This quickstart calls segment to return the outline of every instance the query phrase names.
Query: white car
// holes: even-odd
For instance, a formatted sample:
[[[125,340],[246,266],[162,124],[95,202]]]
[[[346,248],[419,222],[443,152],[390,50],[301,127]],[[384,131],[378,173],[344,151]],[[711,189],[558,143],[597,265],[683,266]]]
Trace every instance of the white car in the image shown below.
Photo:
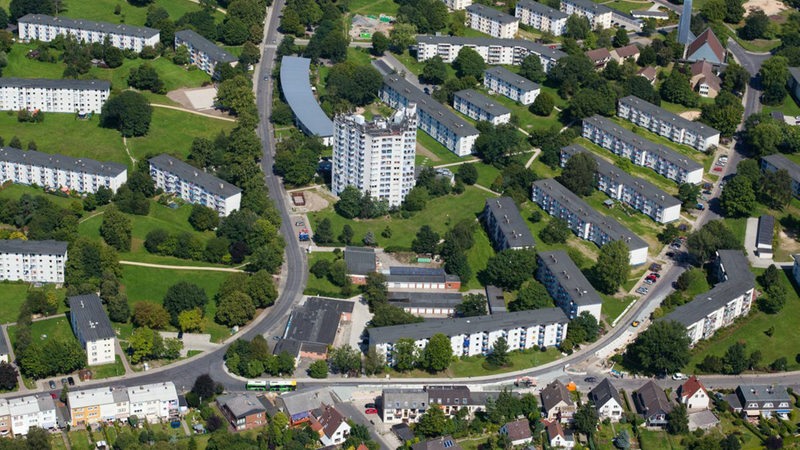
[[[684,374],[680,373],[675,373],[672,377],[673,380],[687,380],[688,378],[688,376]]]

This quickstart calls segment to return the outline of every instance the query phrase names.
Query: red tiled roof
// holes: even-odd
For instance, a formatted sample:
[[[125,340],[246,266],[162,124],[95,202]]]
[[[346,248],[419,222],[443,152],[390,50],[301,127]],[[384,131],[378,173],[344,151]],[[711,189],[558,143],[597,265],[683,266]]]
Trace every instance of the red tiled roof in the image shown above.
[[[706,390],[702,383],[693,375],[681,386],[681,398],[689,397],[693,396],[698,390],[702,390],[705,392]]]
[[[719,40],[710,28],[707,28],[704,32],[699,35],[694,41],[689,44],[687,48],[686,57],[689,58],[700,48],[707,43],[719,60],[720,62],[724,61],[725,52],[724,48]]]
[[[544,421],[546,424],[546,429],[549,440],[552,440],[555,436],[560,435],[563,439],[565,436],[563,429],[560,424],[559,420],[554,420],[552,421]]]

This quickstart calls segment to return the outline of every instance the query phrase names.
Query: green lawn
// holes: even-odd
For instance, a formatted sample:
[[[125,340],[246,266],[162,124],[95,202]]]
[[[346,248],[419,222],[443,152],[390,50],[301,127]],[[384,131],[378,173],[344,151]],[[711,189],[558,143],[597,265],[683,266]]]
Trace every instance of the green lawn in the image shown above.
[[[33,196],[43,196],[55,204],[63,208],[69,208],[72,203],[79,200],[75,198],[64,197],[60,195],[45,193],[43,189],[25,185],[15,184],[9,184],[5,186],[0,186],[0,198],[4,198],[19,199],[22,195],[27,194]]]
[[[322,278],[318,278],[312,274],[309,274],[308,281],[304,293],[306,295],[314,295],[338,298],[345,298],[341,293],[341,288],[330,282],[326,277]],[[316,261],[323,260],[327,260],[333,262],[337,257],[331,252],[315,252],[310,254],[309,253],[308,263],[309,267],[313,266]]]
[[[684,447],[680,445],[680,437],[674,437],[667,434],[666,431],[660,430],[652,430],[644,428],[640,428],[639,432],[640,448],[647,450],[651,449],[668,450],[682,450]]]
[[[485,199],[492,195],[475,187],[468,186],[465,192],[460,195],[450,195],[433,199],[428,202],[426,208],[407,219],[396,217],[385,217],[368,220],[347,220],[335,213],[331,207],[321,211],[308,214],[312,225],[312,229],[316,228],[320,220],[327,218],[331,220],[334,238],[338,237],[344,224],[350,224],[354,231],[355,240],[359,241],[369,230],[374,233],[379,247],[396,246],[409,248],[416,233],[422,225],[429,225],[437,232],[442,234],[453,225],[463,219],[474,219],[483,211]],[[392,229],[392,237],[388,239],[381,236],[382,232],[387,225]]]
[[[428,155],[417,152],[417,159],[423,158],[424,162],[423,165],[430,165],[434,166],[462,161],[472,157],[460,157],[446,148],[445,146],[437,141],[427,133],[421,130],[418,130],[416,135],[417,145],[422,146],[434,155],[434,157],[428,157]]]
[[[493,165],[486,164],[482,162],[477,162],[472,165],[477,169],[478,177],[477,184],[485,187],[490,188],[495,180],[501,173],[500,169],[499,169]]]
[[[634,165],[626,160],[626,171],[631,175],[645,179],[671,195],[676,195],[678,190],[678,185],[674,181],[670,180],[663,176],[648,168]],[[619,159],[624,159],[597,145],[585,138],[579,137],[576,142],[597,154],[615,163]]]
[[[128,139],[128,146],[134,158],[139,159],[143,158],[150,154],[157,154],[165,152],[183,157],[188,156],[193,139],[199,137],[214,138],[221,132],[228,132],[234,128],[235,122],[222,121],[179,111],[160,108],[154,108],[152,122],[149,133],[145,136]]]
[[[93,444],[90,441],[89,436],[89,432],[85,430],[77,430],[69,432],[69,439],[71,444],[71,448],[75,450],[90,450],[93,448]]]
[[[754,304],[749,315],[739,320],[730,327],[718,331],[710,340],[699,343],[693,351],[691,360],[687,368],[687,372],[693,372],[697,364],[701,362],[706,355],[713,355],[722,356],[733,343],[741,341],[747,344],[748,351],[761,350],[763,357],[763,364],[767,365],[781,357],[787,357],[789,370],[800,370],[800,365],[795,358],[798,352],[797,343],[800,338],[800,329],[796,325],[795,319],[800,315],[800,301],[795,286],[790,282],[791,268],[782,273],[781,281],[787,289],[788,294],[786,305],[777,315],[769,315],[759,311]],[[771,327],[774,327],[774,333],[771,338],[764,333]],[[757,276],[763,273],[764,269],[752,269]]]
[[[58,433],[56,434],[52,434],[50,440],[52,450],[67,450],[66,445],[63,440],[62,434]]]
[[[795,100],[793,96],[787,95],[782,104],[777,106],[771,106],[763,105],[762,110],[765,112],[771,112],[776,110],[784,113],[784,115],[791,116],[800,116],[800,105]]]
[[[206,309],[204,322],[205,332],[212,334],[212,341],[219,341],[229,335],[227,328],[214,323],[213,319],[216,309],[216,305],[213,299],[221,283],[229,274],[222,272],[171,270],[167,271],[159,269],[135,266],[123,266],[122,291],[127,295],[128,301],[131,306],[138,302],[143,301],[161,304],[169,287],[181,281],[193,283],[204,289],[209,299]]]
[[[399,4],[391,0],[353,0],[348,5],[349,11],[355,14],[380,16],[380,14],[384,14],[395,17],[399,8]]]
[[[33,340],[40,339],[42,340],[50,338],[69,339],[76,339],[72,331],[69,319],[65,315],[61,315],[50,319],[36,321],[31,324],[31,336]],[[8,327],[8,333],[13,345],[15,341],[15,335],[16,325]]]
[[[4,282],[0,284],[0,297],[3,306],[0,310],[0,323],[7,323],[16,322],[21,305],[25,302],[28,292],[29,284],[25,283],[18,283]]]
[[[111,377],[120,376],[125,374],[125,369],[119,355],[115,355],[115,362],[110,364],[103,365],[90,367],[93,373],[93,379],[102,379]]]
[[[610,119],[621,127],[631,130],[636,134],[639,135],[652,142],[663,145],[675,151],[691,158],[698,162],[703,163],[711,157],[708,155],[698,151],[689,146],[681,144],[678,144],[666,138],[656,134],[646,129],[637,126],[631,122],[617,117]]]
[[[481,376],[504,373],[539,366],[556,360],[561,357],[561,353],[554,348],[549,348],[544,352],[532,349],[509,352],[511,364],[509,366],[490,370],[488,370],[482,366],[486,359],[481,356],[477,356],[458,358],[450,364],[449,368],[442,372],[436,374],[432,374],[418,369],[406,372],[398,372],[390,370],[390,375],[395,378],[418,377],[464,377]]]
[[[602,294],[601,295],[603,301],[601,310],[602,314],[605,318],[605,321],[610,325],[618,317],[622,314],[622,312],[637,298],[634,296],[627,296],[623,298],[617,298]]]
[[[540,239],[539,234],[552,218],[538,206],[532,202],[526,202],[520,209],[521,214],[536,240],[536,248],[541,251],[560,250],[566,251],[575,264],[582,270],[588,269],[593,266],[599,254],[599,250],[597,246],[591,242],[579,238],[572,233],[565,244],[547,244]],[[540,212],[542,220],[535,223],[531,222],[530,218],[533,212]]]
[[[462,282],[462,290],[483,289],[483,285],[477,280],[477,274],[481,271],[485,269],[488,261],[495,253],[484,228],[479,226],[474,236],[474,245],[467,253],[467,258],[469,265],[472,270],[472,277],[465,283]]]
[[[555,125],[561,126],[562,124],[559,118],[560,113],[554,109],[550,115],[546,117],[537,116],[529,111],[528,107],[501,95],[489,95],[487,89],[481,89],[482,92],[511,110],[513,116],[517,118],[520,128],[528,132],[537,129],[548,129]]]
[[[646,241],[655,254],[664,245],[658,242],[656,235],[662,230],[662,225],[652,219],[644,214],[635,210],[624,203],[614,200],[614,207],[608,208],[602,203],[610,199],[606,194],[596,189],[590,196],[583,198],[589,205],[602,214],[613,218],[637,235]]]
[[[623,12],[628,13],[633,10],[645,10],[649,9],[652,5],[652,3],[632,2],[625,1],[621,0],[613,0],[613,1],[604,3],[604,5]]]
[[[347,60],[353,62],[358,65],[370,65],[372,58],[369,53],[368,49],[348,47],[347,54]]]

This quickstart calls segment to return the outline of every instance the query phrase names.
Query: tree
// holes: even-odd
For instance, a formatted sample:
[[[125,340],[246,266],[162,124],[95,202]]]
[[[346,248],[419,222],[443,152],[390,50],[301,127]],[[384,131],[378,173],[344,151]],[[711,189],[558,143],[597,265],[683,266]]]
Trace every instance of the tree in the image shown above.
[[[163,299],[163,304],[164,308],[171,316],[171,322],[177,326],[179,313],[196,308],[204,311],[208,299],[205,290],[195,284],[184,281],[181,281],[169,287]]]
[[[202,399],[210,400],[214,397],[215,391],[215,383],[209,374],[202,374],[197,377],[192,387],[191,392],[198,396]]]
[[[435,437],[444,435],[447,432],[449,419],[445,415],[443,409],[434,404],[429,407],[420,417],[418,422],[414,428],[414,431],[425,437]]]
[[[478,124],[481,132],[474,145],[474,152],[487,164],[504,163],[510,155],[518,150],[522,144],[519,134],[515,126],[508,124],[499,125],[494,127],[487,122],[482,122]]]
[[[0,362],[0,390],[6,391],[10,391],[16,389],[18,382],[18,373],[15,367],[7,362],[3,361],[4,362]]]
[[[489,259],[484,275],[487,284],[491,284],[509,290],[517,290],[524,282],[532,277],[536,270],[537,265],[536,260],[536,252],[532,250],[522,250],[508,249],[500,252]]]
[[[788,66],[788,59],[782,56],[774,56],[762,63],[759,73],[763,89],[762,100],[766,105],[778,105],[782,103],[787,94],[787,90],[786,85],[789,77]]]
[[[724,437],[721,441],[719,445],[721,450],[741,450],[741,444],[738,438],[735,434],[731,434]]]
[[[159,77],[158,73],[152,65],[148,63],[145,63],[131,70],[127,80],[129,86],[141,90],[149,90],[154,93],[161,94],[165,93],[165,89],[163,81]]]
[[[246,114],[256,114],[254,95],[252,91],[252,83],[250,79],[243,75],[238,75],[222,81],[219,85],[214,103],[218,108],[228,111],[234,115],[240,116]]]
[[[198,231],[204,231],[213,230],[219,225],[219,215],[215,210],[200,204],[193,205],[191,213],[188,219],[193,228]]]
[[[373,34],[371,39],[372,41],[372,53],[376,56],[382,56],[389,47],[390,43],[389,38],[382,32],[378,31]]]
[[[721,195],[720,204],[726,216],[735,218],[749,216],[756,203],[756,198],[751,183],[746,179],[738,177],[733,177],[727,184]]]
[[[421,355],[420,362],[421,366],[430,372],[440,372],[448,367],[453,355],[450,339],[445,334],[437,333],[430,338]]]
[[[687,240],[687,247],[690,255],[700,262],[708,261],[720,249],[737,249],[743,247],[738,239],[722,220],[718,220],[707,222],[701,229],[690,234]]]
[[[699,100],[698,94],[692,90],[688,77],[674,68],[661,85],[659,93],[662,99],[673,103],[677,103],[688,107],[692,107],[696,106]]]
[[[127,298],[124,294],[119,294],[107,300],[107,306],[109,318],[112,321],[119,323],[126,323],[131,315],[130,309]]]
[[[128,350],[131,354],[131,362],[137,364],[142,361],[156,357],[160,352],[160,348],[163,342],[159,334],[148,327],[144,326],[145,327],[135,328],[128,340]]]
[[[508,307],[511,312],[515,311],[532,310],[553,307],[553,302],[545,287],[541,283],[532,280],[523,285],[520,289],[515,300],[509,303]]]
[[[389,37],[391,47],[401,53],[416,42],[417,29],[415,25],[408,23],[397,23],[390,32]]]
[[[447,78],[447,67],[440,56],[435,56],[425,61],[422,73],[419,78],[421,82],[438,85],[442,84]]]
[[[258,47],[250,41],[244,43],[242,50],[242,52],[239,57],[239,63],[244,67],[249,67],[259,62],[260,60],[260,52]]]
[[[563,36],[578,40],[586,39],[591,31],[591,25],[586,17],[583,17],[573,13],[571,16],[567,18],[566,27],[567,29]]]
[[[729,61],[728,66],[722,76],[723,81],[721,86],[723,90],[736,94],[743,94],[751,77],[748,71],[734,61]]]
[[[505,338],[501,336],[493,343],[491,352],[486,356],[486,361],[490,366],[499,367],[507,366],[510,362],[510,358],[508,354],[509,347]]]
[[[780,357],[771,363],[769,367],[771,371],[775,372],[786,371],[788,370],[788,362],[786,357]]]
[[[348,185],[343,191],[339,193],[339,199],[334,206],[335,211],[341,216],[347,219],[351,219],[357,217],[361,212],[362,194],[356,187]]]
[[[626,29],[619,27],[616,32],[613,39],[613,46],[616,48],[624,47],[630,43],[630,40],[627,33]]]
[[[577,344],[585,342],[594,342],[597,338],[600,331],[600,327],[598,321],[592,314],[587,311],[583,311],[570,322],[568,329],[568,336],[573,343]]]
[[[782,169],[773,172],[765,171],[759,191],[760,200],[766,205],[772,209],[782,210],[788,205],[792,198],[792,180],[787,171]]]
[[[473,185],[477,182],[478,178],[478,173],[477,169],[474,164],[461,164],[458,169],[456,176],[462,182],[467,185]]]
[[[133,305],[133,323],[139,327],[146,327],[154,329],[164,329],[169,324],[170,320],[169,314],[162,305],[154,303],[142,301],[143,302],[138,302]]]
[[[256,307],[263,308],[273,305],[278,295],[273,279],[272,274],[265,270],[261,270],[250,275],[247,281],[247,294],[250,296]]]
[[[466,294],[463,298],[461,303],[455,306],[455,313],[460,317],[483,316],[487,314],[487,298],[482,294]]]
[[[689,347],[690,339],[686,333],[686,327],[679,322],[662,320],[654,322],[648,329],[641,333],[633,343],[628,348],[624,356],[635,367],[643,373],[651,375],[661,375],[680,371],[689,361],[690,357]]]
[[[408,338],[401,338],[395,343],[392,356],[394,363],[395,369],[401,372],[411,370],[416,366],[418,358],[418,351],[414,339]]]
[[[130,219],[116,208],[113,204],[104,211],[102,223],[100,227],[100,233],[106,243],[112,247],[119,251],[130,251],[131,245],[131,241],[132,225]]]
[[[585,88],[578,91],[574,94],[567,112],[572,119],[581,119],[598,114],[606,116],[611,116],[615,113],[617,93],[608,83],[595,88]]]
[[[354,236],[354,232],[350,224],[344,224],[342,231],[338,238],[339,241],[347,245],[351,244],[352,240]]]
[[[318,224],[315,230],[313,238],[317,244],[325,244],[333,242],[333,233],[332,226],[331,222],[329,218],[323,218]]]
[[[745,10],[741,0],[725,0],[725,14],[724,21],[733,24],[738,24],[742,20]]]
[[[471,76],[478,80],[482,79],[486,66],[485,62],[478,52],[469,47],[463,47],[459,52],[452,64],[453,67],[456,71],[456,75],[460,78]]]
[[[647,79],[641,76],[631,76],[625,83],[625,90],[626,94],[636,96],[646,101],[657,105],[661,105],[661,99],[659,93]]]
[[[203,317],[203,311],[199,308],[193,308],[193,309],[182,311],[178,315],[178,325],[181,331],[185,332],[198,331],[202,331]]]
[[[324,360],[317,360],[310,364],[308,371],[308,375],[312,378],[319,379],[323,379],[328,377],[328,363]]]
[[[118,129],[124,137],[145,136],[149,130],[152,114],[152,109],[146,97],[134,91],[125,91],[112,97],[103,105],[100,120],[101,127]]]
[[[550,115],[555,105],[552,96],[546,92],[541,92],[530,106],[529,109],[530,112],[539,116],[546,117]]]
[[[769,17],[765,14],[763,10],[756,8],[750,10],[750,13],[745,20],[745,25],[737,31],[742,39],[749,40],[759,39],[765,37],[770,21]]]
[[[610,294],[615,293],[624,282],[626,282],[630,273],[629,256],[629,250],[626,244],[621,240],[606,243],[600,250],[600,254],[596,264],[593,269],[594,276],[598,285],[598,289],[605,293]]]
[[[668,433],[675,435],[685,434],[689,432],[689,423],[686,406],[682,403],[679,403],[673,407],[672,411],[667,414],[667,429]]]
[[[741,121],[744,110],[740,99],[730,92],[722,91],[716,98],[714,104],[706,104],[701,106],[701,112],[700,121],[713,127],[718,129],[723,136],[732,136],[735,132],[738,126]]]
[[[700,186],[690,183],[683,183],[679,186],[678,197],[682,203],[683,208],[688,209],[694,207],[700,194]]]
[[[329,354],[328,360],[333,370],[338,373],[345,374],[357,374],[361,368],[361,355],[359,351],[353,348],[349,344],[342,347],[332,349]]]
[[[428,225],[423,225],[418,231],[415,238],[412,243],[412,251],[422,254],[431,254],[436,253],[436,249],[440,240],[440,236]]]
[[[541,60],[537,54],[530,54],[525,57],[520,64],[519,75],[532,81],[539,83],[543,82],[546,78],[546,74],[542,65]],[[542,95],[543,93],[538,94]]]
[[[352,104],[358,106],[363,106],[373,101],[377,92],[382,84],[382,78],[379,72],[371,66],[357,65],[351,62],[344,62],[333,66],[330,71],[326,80],[326,86],[328,90],[328,96],[339,99],[343,99]]]
[[[9,14],[12,22],[16,22],[17,19],[27,14],[40,14],[53,15],[57,12],[54,0],[12,0],[9,5]]]
[[[590,436],[595,432],[599,419],[599,415],[596,408],[590,401],[586,403],[582,404],[574,414],[575,428],[577,431],[585,435]]]
[[[256,309],[252,299],[246,293],[237,291],[225,296],[218,301],[215,319],[218,323],[231,327],[244,325],[255,316]]]

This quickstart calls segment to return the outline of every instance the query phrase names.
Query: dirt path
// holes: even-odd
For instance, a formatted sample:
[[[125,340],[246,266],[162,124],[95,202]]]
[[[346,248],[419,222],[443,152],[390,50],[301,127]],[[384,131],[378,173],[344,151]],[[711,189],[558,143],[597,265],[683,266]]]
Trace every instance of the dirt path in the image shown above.
[[[437,161],[441,161],[441,159],[436,155],[425,147],[418,143],[417,142],[416,149],[416,153],[420,154],[424,156],[432,161],[436,162]]]
[[[126,153],[131,161],[133,165],[135,165],[137,161],[132,155],[128,147],[126,137],[123,136],[123,143]]]
[[[171,105],[167,105],[155,103],[150,103],[151,106],[160,108],[169,109],[180,111],[192,114],[210,118],[220,120],[232,122],[236,122],[236,119],[228,117],[224,117],[201,112],[199,111]]]
[[[243,272],[243,270],[236,268],[213,267],[201,266],[180,266],[145,263],[133,261],[119,261],[119,264],[152,268],[158,268],[172,270],[185,270],[208,271],[231,272]]]
[[[219,7],[215,7],[216,10],[221,13],[226,15],[227,13],[227,11],[226,10]],[[190,1],[197,4],[201,4],[202,5],[200,1],[198,0],[188,0]]]

